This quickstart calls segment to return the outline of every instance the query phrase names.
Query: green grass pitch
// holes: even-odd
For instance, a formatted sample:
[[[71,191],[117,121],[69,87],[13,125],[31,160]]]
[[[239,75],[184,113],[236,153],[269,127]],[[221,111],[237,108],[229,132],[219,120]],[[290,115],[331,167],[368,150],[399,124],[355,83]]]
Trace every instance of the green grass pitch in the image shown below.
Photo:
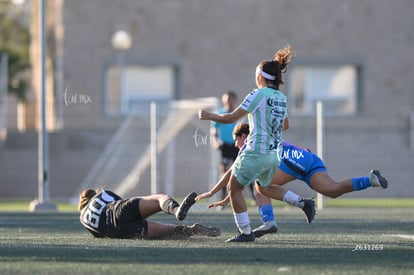
[[[69,210],[53,213],[32,213],[0,209],[0,274],[258,274],[414,274],[414,207],[405,205],[396,207],[330,207],[318,212],[314,223],[307,224],[301,211],[295,208],[275,206],[275,212],[280,228],[278,233],[264,236],[253,243],[225,243],[223,241],[236,233],[232,215],[229,207],[219,212],[198,207],[191,210],[183,224],[199,223],[218,226],[222,229],[222,235],[216,238],[194,237],[187,240],[158,240],[154,241],[103,239],[95,239],[78,223],[78,213]],[[152,220],[168,223],[179,223],[171,216],[162,213],[154,216]],[[250,206],[249,211],[253,228],[261,223],[255,206]]]

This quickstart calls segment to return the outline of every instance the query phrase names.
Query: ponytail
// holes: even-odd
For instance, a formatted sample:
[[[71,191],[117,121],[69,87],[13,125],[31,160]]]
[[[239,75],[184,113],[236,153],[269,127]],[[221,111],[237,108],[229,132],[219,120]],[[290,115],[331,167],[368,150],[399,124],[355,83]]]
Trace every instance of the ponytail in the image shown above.
[[[291,50],[291,46],[288,44],[287,46],[277,51],[274,55],[274,60],[270,61],[264,61],[260,63],[258,67],[262,73],[262,75],[266,80],[266,81],[277,89],[279,89],[279,86],[284,84],[282,77],[282,73],[285,73],[287,70],[287,66],[291,61],[295,55]]]
[[[274,61],[278,62],[280,65],[282,74],[283,73],[285,73],[287,69],[287,65],[288,65],[295,55],[295,54],[291,52],[291,47],[288,43],[287,46],[277,51],[274,56]]]

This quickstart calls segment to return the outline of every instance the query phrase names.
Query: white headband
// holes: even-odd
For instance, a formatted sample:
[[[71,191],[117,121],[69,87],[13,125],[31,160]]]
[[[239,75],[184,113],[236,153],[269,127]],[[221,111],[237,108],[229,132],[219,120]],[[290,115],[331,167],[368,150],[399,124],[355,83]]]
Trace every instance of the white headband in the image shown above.
[[[261,75],[265,78],[269,80],[270,80],[274,81],[276,78],[276,77],[272,75],[265,72],[259,68],[257,68],[257,71],[260,72]]]

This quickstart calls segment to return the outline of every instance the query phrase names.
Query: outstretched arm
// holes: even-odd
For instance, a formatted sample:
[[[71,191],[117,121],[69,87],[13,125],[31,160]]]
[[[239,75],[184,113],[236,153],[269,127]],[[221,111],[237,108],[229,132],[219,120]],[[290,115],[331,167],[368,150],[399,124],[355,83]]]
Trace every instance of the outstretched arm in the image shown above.
[[[196,197],[195,200],[200,200],[205,198],[209,198],[213,196],[213,195],[221,190],[226,186],[229,181],[231,174],[231,170],[233,169],[229,169],[221,178],[213,188],[209,191],[201,194]]]
[[[230,197],[228,194],[223,200],[209,204],[207,207],[210,208],[214,207],[223,206],[223,207],[227,205],[230,201]]]
[[[240,106],[230,113],[222,114],[213,113],[203,110],[199,110],[198,113],[198,118],[201,120],[210,120],[221,123],[228,124],[235,122],[241,118],[248,114],[248,112],[240,108]]]

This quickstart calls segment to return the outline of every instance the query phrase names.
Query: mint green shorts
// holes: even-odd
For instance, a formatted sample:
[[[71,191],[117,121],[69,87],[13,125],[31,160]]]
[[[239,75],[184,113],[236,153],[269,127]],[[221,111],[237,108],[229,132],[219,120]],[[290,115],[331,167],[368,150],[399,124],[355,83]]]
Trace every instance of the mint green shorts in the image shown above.
[[[251,182],[252,183],[257,179],[261,186],[267,186],[271,181],[272,177],[276,170],[279,165],[280,161],[276,154],[260,154],[249,152],[244,151],[236,158],[233,168],[232,173],[236,178],[239,183],[244,186],[248,186]]]

